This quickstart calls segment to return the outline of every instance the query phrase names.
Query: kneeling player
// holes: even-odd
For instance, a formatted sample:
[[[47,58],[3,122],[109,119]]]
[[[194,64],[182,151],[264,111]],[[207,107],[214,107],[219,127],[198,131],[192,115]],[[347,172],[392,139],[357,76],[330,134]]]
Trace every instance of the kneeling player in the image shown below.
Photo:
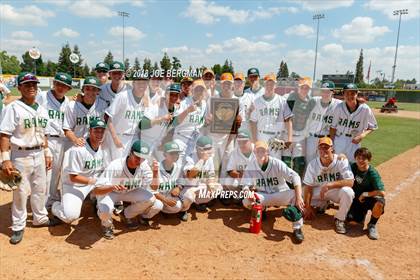
[[[345,222],[346,216],[350,208],[354,196],[354,192],[352,188],[354,182],[354,178],[347,159],[339,160],[338,155],[333,153],[333,141],[328,137],[323,137],[318,141],[319,157],[310,162],[306,170],[303,182],[305,186],[305,191],[304,195],[306,208],[304,213],[305,219],[312,219],[315,213],[313,207],[325,208],[330,200],[339,204],[339,209],[335,216],[335,229],[337,233],[346,234]]]
[[[57,217],[66,223],[70,223],[79,218],[83,202],[94,187],[96,180],[105,168],[105,154],[101,147],[106,126],[105,121],[94,119],[90,124],[89,136],[86,140],[86,145],[82,146],[73,146],[66,152],[68,161],[65,166],[63,172],[62,201],[54,202],[52,206],[52,213]]]
[[[353,189],[355,193],[355,197],[347,217],[349,221],[354,221],[360,223],[364,223],[365,217],[369,209],[372,212],[370,220],[368,224],[368,238],[375,240],[379,238],[376,228],[376,224],[381,215],[384,213],[385,200],[384,195],[385,197],[384,185],[378,172],[374,167],[369,164],[371,160],[372,156],[371,152],[366,148],[358,148],[354,155],[356,162],[351,164],[351,168],[355,178]]]
[[[279,159],[269,156],[267,143],[263,141],[256,141],[254,152],[256,159],[248,165],[244,173],[241,183],[244,187],[243,190],[246,192],[250,190],[255,189],[260,202],[263,207],[278,206],[288,206],[284,211],[284,216],[289,220],[293,222],[293,232],[295,240],[299,243],[305,239],[301,229],[303,222],[302,213],[304,209],[304,203],[302,197],[301,181],[298,174]],[[255,200],[254,197],[245,197],[243,200],[244,207],[251,208]],[[285,181],[293,183],[294,190],[291,190]]]

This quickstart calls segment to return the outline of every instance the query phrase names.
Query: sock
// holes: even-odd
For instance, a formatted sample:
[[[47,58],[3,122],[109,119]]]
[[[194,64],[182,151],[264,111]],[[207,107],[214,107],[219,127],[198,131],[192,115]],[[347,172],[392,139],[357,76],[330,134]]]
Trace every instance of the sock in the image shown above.
[[[371,218],[369,222],[369,224],[377,225],[376,224],[379,218],[374,218],[376,217],[371,216]]]

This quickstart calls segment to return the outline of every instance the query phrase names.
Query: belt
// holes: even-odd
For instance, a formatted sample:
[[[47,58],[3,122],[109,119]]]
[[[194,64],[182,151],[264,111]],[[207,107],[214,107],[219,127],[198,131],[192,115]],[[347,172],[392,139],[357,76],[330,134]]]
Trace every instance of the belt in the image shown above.
[[[18,150],[37,150],[42,148],[42,146],[40,145],[32,147],[18,147]]]
[[[258,132],[271,135],[276,135],[276,132],[268,131],[263,131],[261,130]]]
[[[352,135],[350,134],[342,134],[347,137],[352,137]]]
[[[310,136],[318,138],[329,137],[329,135],[314,134],[310,133]]]
[[[48,137],[55,138],[60,138],[60,136],[58,135],[47,135]]]

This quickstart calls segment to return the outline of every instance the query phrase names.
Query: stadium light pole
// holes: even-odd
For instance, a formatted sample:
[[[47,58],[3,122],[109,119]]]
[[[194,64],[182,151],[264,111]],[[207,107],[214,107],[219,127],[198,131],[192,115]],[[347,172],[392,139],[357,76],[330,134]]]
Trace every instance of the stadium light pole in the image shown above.
[[[402,15],[407,14],[408,14],[408,9],[404,9],[400,10],[395,10],[393,11],[393,15],[399,15],[399,20],[397,36],[396,46],[394,59],[394,63],[392,67],[393,69],[392,68],[391,84],[393,84],[395,75],[396,65],[397,56],[399,41],[400,27],[401,23],[401,19]]]
[[[319,23],[320,19],[326,18],[324,14],[317,14],[313,16],[313,20],[317,20],[317,33],[316,40],[315,57],[314,65],[313,78],[313,82],[315,82],[316,71],[317,57],[318,42],[319,36]]]
[[[129,13],[122,11],[118,11],[118,15],[122,17],[123,21],[123,60],[122,62],[124,65],[125,61],[125,20],[126,16],[127,18],[129,17]]]

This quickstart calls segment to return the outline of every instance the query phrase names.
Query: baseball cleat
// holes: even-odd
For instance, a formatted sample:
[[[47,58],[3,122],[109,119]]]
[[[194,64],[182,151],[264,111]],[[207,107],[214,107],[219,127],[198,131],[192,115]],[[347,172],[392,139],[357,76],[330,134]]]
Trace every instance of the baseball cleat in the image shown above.
[[[335,231],[340,234],[345,234],[346,232],[345,222],[338,219],[335,219]]]
[[[62,223],[62,221],[58,218],[54,216],[52,216],[47,222],[39,225],[34,225],[32,226],[36,228],[47,227],[51,227],[56,226]]]
[[[110,227],[104,227],[103,230],[103,237],[108,240],[112,240],[114,237],[113,227],[112,226]]]
[[[16,244],[20,243],[23,238],[24,230],[20,230],[18,231],[14,231],[13,230],[12,235],[9,241],[10,241],[10,243],[15,245]]]
[[[304,238],[304,236],[302,231],[299,227],[299,229],[295,229],[293,232],[293,235],[296,242],[299,243],[303,242]]]
[[[196,205],[195,207],[198,212],[207,212],[207,205],[205,204],[196,204]]]
[[[139,228],[140,226],[139,221],[138,223],[137,219],[133,218],[129,219],[130,218],[125,218],[125,223],[128,229],[133,230],[135,230]]]
[[[182,211],[184,212],[180,212],[180,220],[185,222],[188,221],[188,215],[187,211]]]
[[[150,219],[145,218],[141,217],[140,218],[139,220],[140,224],[141,225],[149,227],[150,225]]]
[[[118,215],[122,213],[124,209],[124,205],[122,204],[115,204],[114,207],[114,211],[113,211],[115,215]]]
[[[374,224],[368,224],[368,237],[373,240],[377,240],[379,237],[376,227],[376,225]]]

